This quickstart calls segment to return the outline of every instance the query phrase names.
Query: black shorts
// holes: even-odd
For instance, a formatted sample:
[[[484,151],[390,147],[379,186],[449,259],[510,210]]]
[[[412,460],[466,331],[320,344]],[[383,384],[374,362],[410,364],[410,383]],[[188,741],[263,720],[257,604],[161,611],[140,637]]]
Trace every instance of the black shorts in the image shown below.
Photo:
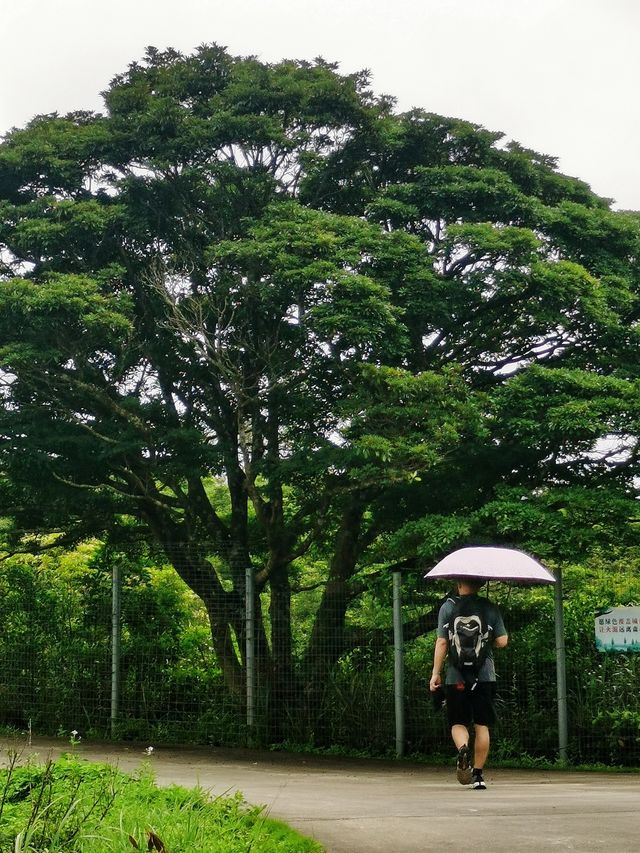
[[[494,703],[494,699],[496,688],[495,682],[477,682],[472,690],[470,686],[454,684],[445,686],[447,712],[449,725],[463,725],[468,727],[473,723],[486,726],[491,726],[495,723],[497,718]]]

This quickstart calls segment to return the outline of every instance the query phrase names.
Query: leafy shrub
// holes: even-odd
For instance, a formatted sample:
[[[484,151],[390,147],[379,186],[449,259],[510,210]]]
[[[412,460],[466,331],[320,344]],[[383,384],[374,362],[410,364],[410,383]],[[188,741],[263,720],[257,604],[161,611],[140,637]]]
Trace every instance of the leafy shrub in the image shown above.
[[[321,853],[320,845],[299,835],[284,825],[264,818],[260,808],[248,806],[239,793],[233,797],[210,799],[203,791],[186,789],[175,786],[167,789],[157,788],[148,769],[131,778],[109,766],[85,763],[69,756],[40,765],[19,766],[16,753],[10,755],[9,768],[0,772],[0,849],[23,853],[111,853],[117,851],[141,849],[170,850],[196,850],[202,853],[240,853],[252,849],[275,853]]]
[[[640,710],[616,709],[614,710],[603,710],[597,713],[593,720],[593,734],[597,745],[594,749],[593,759],[597,760],[600,754],[602,762],[625,766],[633,766],[637,764],[637,759],[640,749]]]

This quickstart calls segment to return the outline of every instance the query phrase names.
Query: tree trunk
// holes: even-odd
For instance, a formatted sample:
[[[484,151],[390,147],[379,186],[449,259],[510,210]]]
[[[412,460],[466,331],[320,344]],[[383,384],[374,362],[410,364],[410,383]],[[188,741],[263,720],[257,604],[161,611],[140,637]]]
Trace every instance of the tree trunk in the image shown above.
[[[285,725],[290,717],[298,714],[300,703],[300,690],[293,663],[291,612],[291,591],[289,579],[289,564],[283,563],[272,571],[270,582],[271,661],[271,682],[269,688],[269,700],[267,708],[267,722],[270,736],[277,741],[286,737]]]
[[[359,541],[363,510],[360,502],[354,502],[344,513],[336,541],[336,546],[330,567],[329,578],[318,610],[305,656],[304,677],[304,692],[307,717],[317,743],[325,739],[323,719],[323,704],[333,668],[345,649],[345,617],[350,598],[349,581],[355,570],[359,553]]]

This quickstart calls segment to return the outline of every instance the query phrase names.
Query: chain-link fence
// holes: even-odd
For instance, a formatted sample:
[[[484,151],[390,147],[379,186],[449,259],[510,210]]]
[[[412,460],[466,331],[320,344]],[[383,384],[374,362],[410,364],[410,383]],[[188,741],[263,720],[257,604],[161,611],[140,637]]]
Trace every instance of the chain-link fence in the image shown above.
[[[248,633],[242,597],[235,628],[215,623],[227,635],[224,643],[215,640],[211,627],[217,615],[184,585],[172,567],[147,554],[132,559],[93,544],[61,556],[13,556],[0,563],[0,726],[46,734],[78,731],[85,737],[112,737],[137,741],[320,748],[379,755],[451,756],[451,747],[443,713],[434,710],[428,690],[438,608],[447,592],[446,585],[425,582],[418,573],[404,572],[396,587],[396,616],[401,616],[401,637],[394,631],[393,580],[390,572],[379,571],[350,602],[337,600],[334,614],[327,605],[327,586],[320,578],[291,589],[287,636],[280,617],[276,620],[269,591],[256,592],[255,621]],[[568,724],[567,758],[576,763],[640,765],[640,655],[633,652],[601,652],[595,647],[594,618],[598,609],[637,603],[640,593],[637,568],[624,566],[565,567],[563,600]],[[556,760],[559,747],[554,591],[552,587],[517,588],[490,583],[487,594],[500,606],[511,639],[508,648],[496,652],[499,722],[493,735],[492,760],[519,761]],[[247,648],[252,647],[253,675],[247,676]]]

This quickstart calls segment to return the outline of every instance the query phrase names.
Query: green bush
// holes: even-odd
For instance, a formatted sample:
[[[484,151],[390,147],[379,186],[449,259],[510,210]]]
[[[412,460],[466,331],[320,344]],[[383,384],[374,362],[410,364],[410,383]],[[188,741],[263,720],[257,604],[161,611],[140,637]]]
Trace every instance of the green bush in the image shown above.
[[[593,759],[597,761],[599,755],[602,762],[616,765],[627,766],[637,764],[637,758],[640,751],[640,710],[600,710],[593,719],[593,734],[597,745],[594,749]]]
[[[264,818],[260,808],[247,805],[240,794],[233,797],[211,799],[201,790],[189,790],[175,786],[165,789],[157,788],[148,769],[132,778],[107,765],[93,765],[68,756],[40,765],[19,766],[16,753],[10,755],[8,769],[0,771],[0,849],[21,853],[112,853],[125,850],[147,849],[209,853],[243,853],[251,849],[272,853],[321,853],[320,845],[299,835],[284,825]]]
[[[117,732],[120,736],[141,739],[171,737],[186,741],[199,720],[210,720],[212,707],[218,708],[217,726],[209,726],[209,742],[237,743],[230,717],[238,710],[228,697],[213,654],[207,618],[200,604],[170,567],[156,567],[145,553],[124,557],[97,543],[90,543],[72,552],[38,557],[23,555],[5,559],[0,576],[0,618],[4,627],[0,635],[0,724],[23,730],[30,726],[33,731],[50,734],[77,729],[85,735],[105,736],[110,733],[111,693],[111,575],[113,560],[119,560],[122,576],[122,621],[120,711]]]

